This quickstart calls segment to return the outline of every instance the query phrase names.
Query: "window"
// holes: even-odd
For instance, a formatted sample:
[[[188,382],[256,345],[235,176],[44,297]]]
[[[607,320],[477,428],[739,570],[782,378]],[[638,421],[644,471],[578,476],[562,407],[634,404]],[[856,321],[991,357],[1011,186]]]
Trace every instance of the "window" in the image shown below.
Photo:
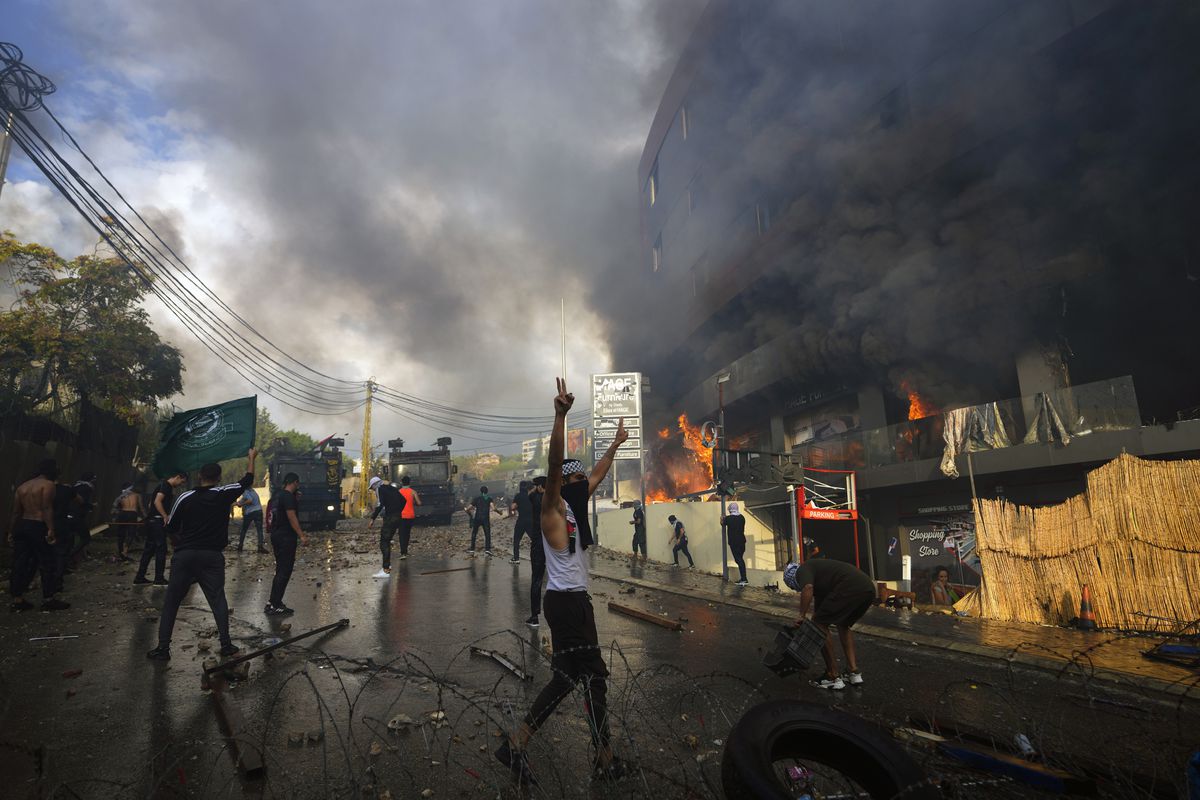
[[[662,265],[662,238],[660,233],[656,240],[652,250],[652,272],[658,272]]]
[[[650,207],[654,206],[657,198],[658,184],[658,163],[656,159],[651,170],[646,189]]]
[[[392,480],[398,482],[403,476],[408,476],[418,483],[437,482],[445,482],[449,476],[449,465],[445,462],[432,462],[430,463],[402,464],[392,464]]]
[[[769,230],[771,224],[769,207],[764,203],[758,203],[756,206],[756,213],[757,229],[760,236]]]
[[[687,140],[689,131],[689,125],[688,110],[686,106],[681,106],[680,112],[682,137],[685,141]]]

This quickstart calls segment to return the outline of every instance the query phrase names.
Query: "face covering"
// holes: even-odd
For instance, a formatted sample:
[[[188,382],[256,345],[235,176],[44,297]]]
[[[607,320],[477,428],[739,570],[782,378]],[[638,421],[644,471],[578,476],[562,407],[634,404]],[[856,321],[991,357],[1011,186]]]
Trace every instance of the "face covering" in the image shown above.
[[[571,509],[575,517],[578,530],[578,538],[584,550],[593,544],[588,515],[589,482],[585,480],[562,485],[561,495]],[[574,552],[575,546],[574,538],[569,542],[570,552]]]

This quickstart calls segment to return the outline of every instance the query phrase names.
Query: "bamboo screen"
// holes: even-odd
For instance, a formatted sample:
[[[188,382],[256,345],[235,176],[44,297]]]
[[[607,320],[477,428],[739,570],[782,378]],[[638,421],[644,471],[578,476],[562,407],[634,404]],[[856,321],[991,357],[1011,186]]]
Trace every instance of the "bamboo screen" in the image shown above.
[[[975,505],[976,531],[983,578],[977,597],[971,597],[970,610],[985,618],[1062,626],[1079,615],[1081,587],[1088,584],[1097,624],[1105,628],[1158,630],[1171,629],[1200,618],[1200,461],[1149,461],[1123,455],[1088,474],[1086,492],[1054,507],[1021,507],[1003,500],[978,500]]]

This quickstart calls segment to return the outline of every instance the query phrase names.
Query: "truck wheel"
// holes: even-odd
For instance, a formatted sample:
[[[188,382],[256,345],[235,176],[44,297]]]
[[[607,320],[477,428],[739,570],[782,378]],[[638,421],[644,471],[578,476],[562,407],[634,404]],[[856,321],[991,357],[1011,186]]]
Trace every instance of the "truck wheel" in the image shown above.
[[[794,796],[776,763],[790,759],[820,766],[820,775],[835,770],[856,783],[872,797],[880,800],[901,795],[907,800],[933,800],[940,796],[920,767],[902,748],[862,719],[827,707],[793,700],[776,700],[753,707],[736,723],[728,735],[722,762],[722,783],[727,800],[788,800]]]

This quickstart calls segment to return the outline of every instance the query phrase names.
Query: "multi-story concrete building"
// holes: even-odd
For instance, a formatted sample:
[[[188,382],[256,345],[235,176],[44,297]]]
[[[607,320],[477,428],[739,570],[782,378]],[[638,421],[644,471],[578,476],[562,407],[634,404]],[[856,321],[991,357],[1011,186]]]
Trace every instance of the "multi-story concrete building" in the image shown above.
[[[882,578],[896,578],[902,554],[925,565],[958,562],[953,553],[921,554],[922,530],[960,531],[971,525],[971,492],[1031,503],[1055,502],[1080,490],[1086,470],[1124,451],[1158,458],[1200,452],[1200,373],[1195,321],[1200,310],[1200,244],[1193,221],[1200,206],[1200,106],[1189,99],[1200,73],[1200,7],[1193,4],[1056,0],[847,3],[713,0],[700,19],[666,87],[639,164],[645,292],[657,312],[638,322],[641,346],[617,360],[652,377],[660,423],[685,410],[695,420],[715,417],[721,375],[730,446],[801,455],[808,464],[857,470],[862,564]],[[844,529],[811,527],[828,553],[853,552]],[[792,556],[786,508],[774,507],[778,561]]]

